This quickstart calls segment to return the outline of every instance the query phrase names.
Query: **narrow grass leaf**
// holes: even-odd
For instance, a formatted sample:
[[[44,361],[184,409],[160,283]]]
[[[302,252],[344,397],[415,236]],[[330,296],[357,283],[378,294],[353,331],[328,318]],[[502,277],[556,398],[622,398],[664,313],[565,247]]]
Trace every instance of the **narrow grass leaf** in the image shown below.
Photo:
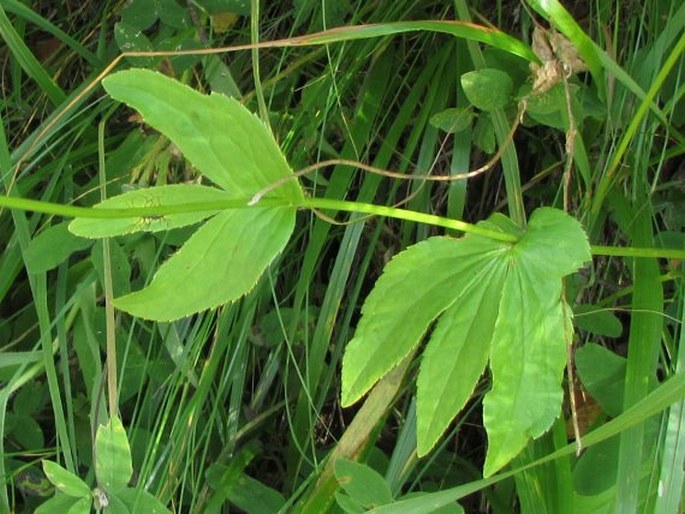
[[[290,174],[291,170],[269,130],[260,120],[237,101],[220,94],[204,95],[175,80],[149,70],[135,69],[116,73],[104,79],[103,85],[112,97],[138,110],[143,116],[146,122],[167,136],[181,151],[187,159],[212,181],[235,196],[242,196],[248,199],[261,189]],[[297,201],[303,197],[297,181],[288,181],[268,195]]]
[[[200,227],[179,251],[160,267],[149,286],[144,289],[116,299],[113,304],[118,308],[138,317],[160,321],[171,321],[236,300],[251,290],[261,275],[288,241],[294,228],[295,212],[289,208],[257,208],[223,211]]]
[[[31,77],[50,100],[53,105],[60,105],[66,98],[65,94],[52,78],[27,46],[23,39],[17,32],[12,23],[5,13],[4,7],[0,4],[0,36],[5,42],[10,52],[29,77]]]
[[[96,449],[95,463],[96,476],[99,484],[109,493],[116,493],[126,487],[133,473],[131,451],[125,430],[120,419],[113,416],[106,424],[99,427],[96,436],[95,451]]]
[[[99,238],[123,235],[143,231],[155,232],[173,229],[197,223],[217,213],[219,209],[214,208],[205,211],[172,213],[163,215],[137,216],[109,219],[87,218],[76,218],[69,225],[69,230],[75,235],[88,238]],[[98,203],[94,207],[98,209],[116,209],[149,208],[209,202],[218,202],[235,199],[225,191],[211,187],[193,184],[179,184],[133,190]]]

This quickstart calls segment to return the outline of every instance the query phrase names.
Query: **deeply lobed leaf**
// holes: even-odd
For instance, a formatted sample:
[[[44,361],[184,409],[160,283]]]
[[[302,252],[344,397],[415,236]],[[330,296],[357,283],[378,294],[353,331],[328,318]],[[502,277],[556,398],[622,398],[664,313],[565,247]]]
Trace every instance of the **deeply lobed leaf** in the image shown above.
[[[542,208],[534,212],[525,232],[500,214],[480,224],[490,229],[520,236],[516,244],[500,243],[472,234],[459,240],[432,238],[407,249],[391,261],[364,304],[360,323],[343,359],[343,406],[351,403],[360,397],[417,345],[434,320],[438,321],[426,347],[417,381],[417,448],[420,456],[429,451],[469,398],[489,358],[493,385],[484,402],[484,423],[488,434],[489,446],[484,473],[492,474],[516,456],[532,437],[538,437],[549,428],[559,412],[562,398],[561,380],[566,358],[565,344],[570,334],[570,308],[562,303],[562,278],[584,264],[590,257],[589,245],[580,224],[561,210]]]
[[[249,200],[258,191],[292,172],[268,128],[254,115],[236,100],[220,94],[204,95],[177,81],[158,73],[142,69],[134,69],[115,73],[103,80],[103,86],[112,97],[123,102],[139,111],[147,123],[164,134],[180,149],[184,156],[208,178],[236,197],[242,196]],[[295,180],[286,182],[269,195],[298,201],[303,197],[300,187]]]
[[[181,249],[175,254],[158,270],[149,286],[144,289],[116,299],[114,303],[116,307],[139,317],[162,321],[173,320],[238,299],[253,288],[264,271],[286,244],[294,228],[295,212],[289,208],[256,208],[224,211],[208,221],[194,233]]]

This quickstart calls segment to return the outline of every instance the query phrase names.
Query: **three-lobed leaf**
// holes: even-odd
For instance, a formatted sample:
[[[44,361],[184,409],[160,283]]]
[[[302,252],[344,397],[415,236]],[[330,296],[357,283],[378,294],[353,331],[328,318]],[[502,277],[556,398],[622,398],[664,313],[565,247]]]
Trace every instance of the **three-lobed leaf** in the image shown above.
[[[114,303],[116,307],[139,317],[163,321],[173,320],[203,310],[216,307],[227,302],[236,300],[254,287],[262,273],[287,242],[294,228],[295,212],[289,208],[257,208],[224,211],[208,221],[196,231],[179,251],[175,254],[158,270],[149,286],[144,289],[115,299]]]
[[[296,180],[287,180],[264,196],[281,203],[275,206],[263,199],[254,206],[247,207],[254,195],[275,182],[288,177],[292,172],[268,128],[236,100],[217,94],[205,95],[161,74],[146,70],[126,70],[107,77],[102,83],[112,97],[137,109],[148,123],[168,137],[194,166],[221,189],[197,185],[178,185],[138,190],[106,200],[95,206],[99,209],[165,208],[168,212],[158,215],[137,215],[116,219],[75,219],[70,226],[72,232],[87,237],[108,237],[142,230],[156,231],[185,226],[213,217],[201,226],[179,251],[160,267],[147,288],[115,299],[115,306],[136,316],[161,321],[170,321],[235,300],[248,292],[286,244],[294,228],[295,210],[303,198],[302,190]]]
[[[343,360],[342,403],[348,405],[359,398],[421,341],[433,320],[438,320],[426,346],[417,382],[417,448],[420,456],[430,450],[468,399],[489,358],[493,387],[484,400],[484,423],[488,434],[489,446],[485,466],[485,475],[494,473],[519,453],[531,437],[537,437],[549,428],[559,412],[562,397],[561,380],[565,361],[571,310],[562,300],[562,278],[582,266],[590,257],[588,241],[578,222],[560,210],[542,207],[534,212],[525,232],[500,214],[480,223],[490,229],[516,235],[520,238],[515,244],[492,241],[481,236],[469,235],[461,239],[432,238],[407,249],[390,262],[362,308],[362,316],[355,336],[348,346]]]
[[[184,212],[147,216],[135,216],[111,219],[87,218],[77,218],[70,223],[69,230],[75,235],[88,238],[98,238],[118,236],[142,231],[155,232],[179,228],[197,223],[216,214],[220,209],[215,207],[193,212]],[[217,188],[194,184],[178,184],[133,190],[103,201],[94,206],[97,209],[113,209],[152,208],[162,206],[182,206],[187,204],[219,203],[236,199],[230,194]]]
[[[141,69],[116,72],[103,80],[103,86],[112,97],[127,104],[141,113],[146,123],[158,130],[170,139],[190,162],[206,177],[222,188],[235,196],[243,196],[248,200],[257,192],[292,172],[271,133],[261,120],[250,112],[236,100],[220,94],[205,95],[177,81],[155,72]],[[302,191],[295,180],[286,182],[269,195],[295,200],[302,199]]]

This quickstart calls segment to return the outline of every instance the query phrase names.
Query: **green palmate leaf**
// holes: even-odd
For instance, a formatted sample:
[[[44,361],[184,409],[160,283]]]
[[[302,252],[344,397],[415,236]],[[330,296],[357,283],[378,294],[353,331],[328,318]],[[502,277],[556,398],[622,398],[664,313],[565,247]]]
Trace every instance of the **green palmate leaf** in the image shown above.
[[[95,464],[97,481],[107,493],[115,493],[125,488],[131,478],[133,472],[131,452],[126,433],[119,417],[112,417],[106,424],[99,427],[96,436],[95,451],[96,449]]]
[[[342,405],[350,405],[366,393],[374,383],[402,360],[419,342],[431,323],[446,309],[456,301],[456,295],[470,282],[480,267],[484,254],[506,248],[503,244],[480,237],[467,238],[456,240],[450,238],[436,237],[412,246],[392,259],[385,269],[363,306],[361,319],[354,337],[348,344],[343,360],[342,375]],[[464,249],[464,241],[470,242]]]
[[[503,71],[491,68],[484,68],[484,69],[468,72],[461,76],[461,83],[468,101],[480,110],[487,111],[493,111],[501,108],[507,105],[512,99],[513,82],[509,75]]]
[[[90,489],[86,483],[79,477],[75,475],[58,464],[54,462],[45,460],[43,463],[43,469],[47,477],[54,486],[60,491],[66,495],[74,497],[86,497],[90,498]]]
[[[344,406],[356,400],[418,344],[434,320],[439,319],[425,350],[417,382],[417,445],[419,456],[428,452],[468,399],[489,358],[494,389],[485,398],[484,421],[490,443],[484,473],[492,474],[519,453],[531,437],[537,437],[547,430],[559,412],[562,397],[561,378],[566,356],[565,344],[571,328],[570,309],[562,304],[562,278],[575,270],[590,258],[589,244],[580,225],[562,211],[542,207],[533,213],[526,232],[498,213],[479,225],[521,237],[515,244],[496,242],[480,236],[469,235],[461,239],[433,238],[409,248],[391,261],[363,306],[361,319],[354,338],[349,344],[343,360],[342,395]]]
[[[576,270],[590,259],[590,249],[585,235],[579,223],[561,211],[543,207],[533,213],[526,233],[506,256],[507,274],[502,292],[491,352],[490,364],[493,387],[484,400],[484,424],[488,434],[489,445],[483,472],[487,476],[493,474],[521,451],[531,437],[538,437],[549,428],[559,413],[563,392],[561,386],[562,373],[566,362],[566,341],[572,337],[566,331],[571,329],[570,308],[562,304],[562,278]]]
[[[116,307],[137,316],[160,321],[174,320],[237,299],[252,289],[263,272],[286,244],[294,228],[295,212],[289,208],[254,208],[224,211],[208,221],[187,241],[185,245],[160,268],[147,288],[116,299],[114,303]]]
[[[205,211],[174,213],[157,216],[136,216],[112,219],[78,218],[72,221],[69,226],[69,230],[74,234],[82,237],[95,238],[110,237],[142,231],[154,232],[173,229],[197,223],[217,213],[218,209],[214,208]],[[234,199],[229,193],[216,188],[199,185],[179,184],[134,190],[103,201],[93,207],[101,209],[122,209],[154,207],[197,203],[216,202]]]
[[[457,300],[441,317],[432,334],[422,357],[420,373],[417,380],[417,452],[419,456],[425,455],[434,445],[456,415],[464,406],[470,397],[487,363],[498,310],[498,301],[504,277],[504,264],[484,254],[483,260],[487,259]]]
[[[269,130],[263,123],[236,100],[219,94],[204,95],[164,75],[146,70],[136,69],[116,73],[103,80],[104,87],[112,97],[137,109],[143,116],[146,122],[172,140],[188,160],[208,178],[234,196],[249,199],[261,189],[291,173],[290,168]],[[294,180],[286,182],[268,195],[297,201],[303,197],[300,187]]]
[[[177,185],[133,191],[97,204],[98,209],[110,209],[137,210],[129,217],[101,220],[77,219],[69,226],[73,233],[87,237],[108,237],[142,230],[157,231],[189,225],[216,215],[196,232],[168,262],[161,266],[148,288],[116,299],[116,307],[138,316],[161,321],[174,320],[236,299],[248,292],[288,240],[294,227],[294,207],[302,203],[303,193],[297,181],[286,181],[265,196],[293,205],[268,208],[268,202],[263,201],[255,208],[247,205],[256,193],[293,173],[267,127],[237,101],[218,94],[204,95],[166,76],[146,70],[130,70],[113,74],[102,82],[113,97],[139,110],[147,122],[167,136],[204,175],[218,185],[222,190],[196,185]],[[140,210],[154,211],[151,216]]]

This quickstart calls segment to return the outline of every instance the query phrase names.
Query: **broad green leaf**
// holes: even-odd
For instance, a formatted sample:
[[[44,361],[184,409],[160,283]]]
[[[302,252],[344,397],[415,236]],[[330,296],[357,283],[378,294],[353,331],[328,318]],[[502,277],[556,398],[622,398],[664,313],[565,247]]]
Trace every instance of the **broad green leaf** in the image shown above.
[[[583,386],[600,405],[605,412],[611,416],[617,416],[623,411],[626,367],[627,361],[625,357],[620,356],[598,344],[590,343],[584,345],[576,350],[574,358],[579,378]]]
[[[491,474],[517,455],[532,437],[538,437],[548,429],[558,414],[562,400],[561,378],[566,359],[566,341],[572,329],[570,309],[562,304],[562,278],[575,270],[590,258],[589,244],[578,222],[560,210],[543,208],[534,212],[525,232],[504,216],[494,215],[480,225],[521,237],[515,244],[496,242],[481,236],[467,236],[461,239],[432,238],[407,249],[392,260],[365,302],[355,337],[350,341],[343,359],[342,404],[348,405],[360,397],[418,344],[432,322],[439,318],[424,354],[417,383],[417,443],[419,456],[427,453],[468,399],[490,356],[493,389],[485,398],[484,421],[490,442],[484,472]]]
[[[114,28],[114,35],[117,45],[122,52],[141,51],[149,51],[153,50],[152,44],[146,35],[138,28],[130,25],[124,22],[117,22]],[[140,66],[152,66],[154,61],[151,57],[135,57],[128,60]]]
[[[594,305],[579,305],[574,310],[574,322],[576,327],[596,335],[615,338],[620,337],[623,331],[623,327],[621,322],[615,314],[608,310],[604,310]]]
[[[72,253],[87,248],[92,243],[69,233],[68,228],[68,222],[64,222],[50,227],[43,231],[30,242],[24,255],[25,262],[29,273],[40,273],[45,272],[56,267],[68,258]]]
[[[345,514],[363,514],[367,510],[361,505],[349,496],[343,493],[336,491],[334,495],[337,506],[339,511],[341,511]]]
[[[573,481],[574,489],[579,495],[589,496],[596,495],[606,490],[615,486],[617,473],[619,442],[619,438],[612,438],[586,449],[579,458],[573,470]]]
[[[362,307],[362,316],[353,339],[349,342],[343,358],[342,375],[342,405],[346,406],[356,401],[370,389],[376,382],[396,365],[418,344],[432,322],[446,309],[455,302],[458,293],[480,268],[484,254],[506,248],[503,244],[480,237],[469,237],[459,240],[443,237],[435,237],[415,245],[395,256],[389,263]]]
[[[127,488],[118,492],[117,496],[128,508],[130,512],[135,513],[139,512],[149,514],[171,514],[171,511],[165,507],[163,503],[150,493],[142,489]]]
[[[336,478],[342,488],[349,496],[355,502],[367,509],[393,502],[393,497],[387,482],[378,472],[364,464],[342,458],[336,460],[334,469]]]
[[[126,487],[133,474],[131,452],[127,436],[121,421],[118,417],[113,417],[104,425],[100,425],[97,432],[95,448],[96,452],[95,459],[96,477],[99,485],[108,493],[115,493]]]
[[[67,511],[66,510],[67,514],[91,514],[92,498],[88,497],[78,499]]]
[[[91,501],[90,498],[82,498],[70,496],[62,494],[58,494],[41,504],[34,512],[34,514],[64,514],[70,511],[71,508],[78,504],[83,504],[83,500]],[[88,510],[80,512],[90,513],[90,502],[88,505]]]
[[[111,219],[89,218],[77,218],[70,223],[69,230],[76,235],[89,238],[99,238],[117,236],[142,231],[157,232],[185,226],[197,223],[219,212],[218,207],[214,206],[205,210],[195,212],[173,213],[160,216],[137,216]],[[234,200],[228,193],[216,188],[199,185],[180,184],[133,190],[98,203],[94,207],[100,209],[123,209],[168,206],[212,202],[220,202]]]
[[[482,113],[478,118],[474,127],[473,138],[473,143],[489,155],[495,152],[496,143],[494,126],[490,115],[486,115]]]
[[[417,452],[419,456],[426,455],[469,399],[487,363],[498,310],[498,301],[504,277],[504,266],[500,260],[492,258],[485,254],[483,267],[472,276],[457,300],[440,318],[423,353],[420,371],[417,380]]]
[[[129,105],[140,112],[147,123],[161,132],[174,142],[188,160],[208,178],[235,197],[244,197],[247,201],[257,192],[292,172],[271,133],[261,121],[236,100],[220,94],[204,95],[162,74],[142,69],[135,69],[115,73],[103,80],[103,85],[112,97]],[[293,180],[284,183],[266,196],[289,199],[296,202],[302,199],[302,192],[298,183]]]
[[[566,340],[573,335],[567,331],[572,330],[570,307],[562,305],[562,278],[577,269],[590,259],[590,252],[586,237],[579,223],[560,210],[542,208],[535,211],[531,217],[526,233],[505,257],[508,268],[501,296],[490,360],[493,389],[485,396],[483,417],[489,443],[483,474],[488,477],[506,464],[522,450],[530,439],[542,435],[551,425],[559,413],[563,396],[561,382],[566,360]]]
[[[479,70],[473,71],[466,73],[461,76],[461,83],[465,94],[470,103],[479,109],[486,111],[493,111],[504,107],[511,102],[512,98],[513,81],[508,74],[500,70],[492,68],[484,68]]]
[[[116,494],[108,494],[107,497],[108,504],[106,510],[105,509],[106,514],[137,514],[134,511],[133,513],[119,496],[119,493]],[[142,510],[136,511],[138,512],[147,512]],[[126,491],[125,490],[119,491],[121,492]]]
[[[286,244],[294,228],[295,212],[289,208],[262,208],[258,207],[223,211],[200,227],[181,249],[159,268],[150,285],[144,289],[116,299],[114,305],[118,308],[139,317],[161,321],[173,320],[238,299],[252,289],[261,275]]]
[[[121,12],[121,18],[122,22],[140,31],[144,31],[152,26],[158,18],[158,0],[131,0],[124,8]]]
[[[90,489],[86,483],[79,477],[64,468],[55,462],[43,460],[43,469],[47,477],[54,486],[66,495],[74,497],[86,497],[90,498]]]
[[[470,125],[474,116],[472,109],[458,108],[449,108],[433,115],[430,119],[430,124],[435,127],[450,134],[463,130]]]

